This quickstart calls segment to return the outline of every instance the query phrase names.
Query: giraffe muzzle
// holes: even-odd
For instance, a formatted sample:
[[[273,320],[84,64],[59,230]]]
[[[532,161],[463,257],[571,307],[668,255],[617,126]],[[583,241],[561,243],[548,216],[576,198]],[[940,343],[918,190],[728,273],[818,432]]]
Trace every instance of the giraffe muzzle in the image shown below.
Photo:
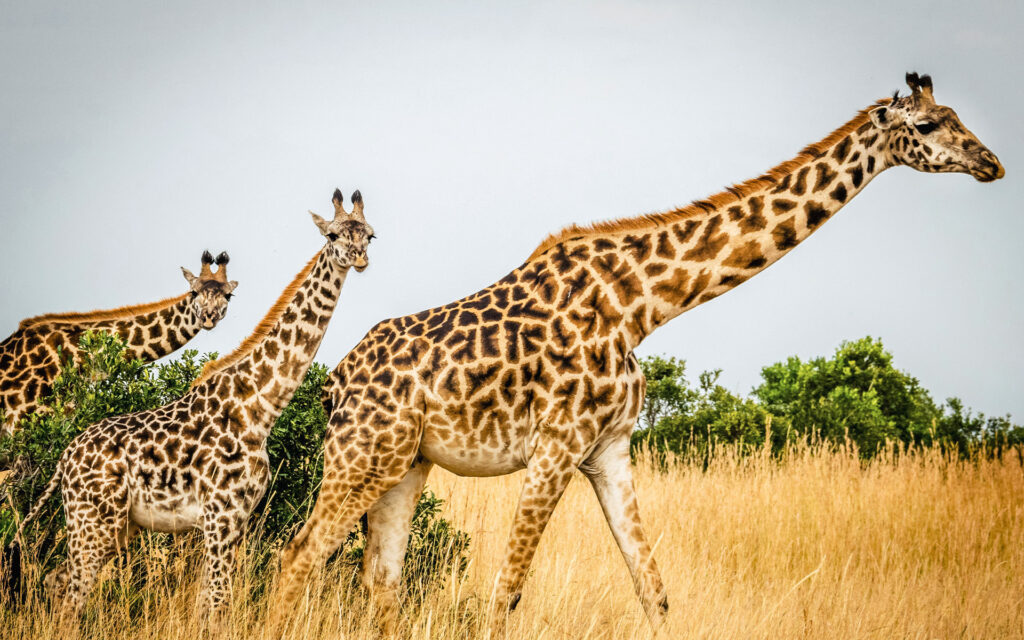
[[[971,174],[980,182],[992,182],[1005,176],[1005,169],[994,154],[987,150],[980,152],[976,167],[971,170]]]

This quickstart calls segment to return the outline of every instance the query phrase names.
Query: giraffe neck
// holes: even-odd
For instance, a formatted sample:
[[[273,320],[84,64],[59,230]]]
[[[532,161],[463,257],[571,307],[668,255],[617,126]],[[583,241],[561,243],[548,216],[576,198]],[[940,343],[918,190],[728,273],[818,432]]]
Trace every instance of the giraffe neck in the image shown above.
[[[91,318],[86,314],[80,319],[55,320],[52,327],[68,336],[67,349],[77,355],[78,336],[87,331],[106,331],[119,336],[126,342],[128,356],[150,361],[156,360],[172,353],[184,345],[200,332],[201,324],[192,301],[191,293],[161,302],[142,306],[140,313],[127,313],[118,317],[103,317],[104,313],[98,313],[96,318]]]
[[[228,395],[240,412],[229,428],[250,433],[261,441],[266,438],[274,422],[291,399],[304,377],[318,349],[334,310],[348,269],[339,267],[325,248],[319,252],[282,295],[252,336],[235,352],[211,364],[211,368],[197,380],[195,387],[208,386],[218,397]]]
[[[575,262],[587,261],[591,277],[603,287],[604,300],[618,308],[609,317],[620,318],[622,337],[631,350],[657,327],[680,314],[735,287],[775,262],[802,242],[847,203],[877,174],[893,165],[887,135],[872,124],[865,111],[820,142],[807,147],[800,155],[757,178],[680,210],[606,223],[587,229],[571,228],[546,243],[553,247],[546,253],[555,264],[577,251]],[[571,236],[559,244],[553,244],[566,235]]]

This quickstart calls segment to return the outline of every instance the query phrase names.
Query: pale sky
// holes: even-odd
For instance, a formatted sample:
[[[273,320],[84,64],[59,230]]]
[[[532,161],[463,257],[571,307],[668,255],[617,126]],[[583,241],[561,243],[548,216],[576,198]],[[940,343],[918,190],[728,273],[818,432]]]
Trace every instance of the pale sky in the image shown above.
[[[901,368],[915,375],[938,401],[955,394],[976,410],[1024,419],[1023,259],[1024,99],[1021,3],[623,2],[571,3],[281,3],[53,3],[0,1],[0,211],[2,216],[0,338],[31,314],[133,305],[185,292],[179,265],[197,271],[201,250],[230,251],[229,275],[240,283],[225,320],[190,343],[194,349],[227,351],[239,344],[322,241],[306,210],[329,213],[331,191],[360,189],[379,239],[371,246],[369,270],[351,274],[317,359],[333,367],[376,321],[449,302],[491,284],[523,261],[546,234],[566,224],[668,209],[759,174],[848,120],[855,111],[903,86],[908,69],[933,75],[937,102],[951,106],[1006,166],[1007,178],[987,185],[964,175],[925,175],[901,167],[881,175],[819,232],[764,273],[656,331],[637,352],[685,358],[692,372],[722,367],[724,385],[746,394],[759,380],[760,367],[790,356],[830,355],[842,340],[879,335]]]

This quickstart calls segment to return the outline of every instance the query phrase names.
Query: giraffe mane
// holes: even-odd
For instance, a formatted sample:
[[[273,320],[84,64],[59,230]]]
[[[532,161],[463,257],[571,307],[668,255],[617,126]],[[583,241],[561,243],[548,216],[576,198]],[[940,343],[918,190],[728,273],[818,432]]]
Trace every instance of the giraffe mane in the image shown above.
[[[248,337],[232,352],[215,360],[206,363],[200,374],[190,386],[194,388],[218,372],[237,363],[250,353],[253,349],[264,341],[278,323],[286,308],[306,279],[319,257],[321,252],[317,252],[313,257],[298,273],[282,292],[279,297]]]
[[[708,213],[734,203],[775,184],[782,178],[821,156],[823,152],[869,121],[869,112],[876,107],[890,104],[891,98],[882,98],[872,105],[859,111],[850,121],[836,129],[823,139],[804,148],[793,158],[779,164],[757,177],[729,187],[722,191],[709,197],[669,211],[651,213],[602,221],[581,225],[575,223],[547,236],[530,255],[526,262],[532,261],[553,247],[571,238],[660,227],[703,213]]]
[[[18,329],[21,330],[45,324],[64,324],[84,322],[96,322],[110,320],[114,320],[146,314],[172,306],[191,294],[187,292],[181,295],[154,302],[119,307],[112,309],[83,312],[49,313],[24,319],[19,323]]]

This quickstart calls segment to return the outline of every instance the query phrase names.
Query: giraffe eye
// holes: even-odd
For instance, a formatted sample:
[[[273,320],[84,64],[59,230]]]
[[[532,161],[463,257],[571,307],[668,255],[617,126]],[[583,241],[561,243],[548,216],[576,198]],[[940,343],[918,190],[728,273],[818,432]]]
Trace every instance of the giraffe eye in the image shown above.
[[[326,236],[328,237],[329,241],[333,242],[337,240],[339,236],[335,233],[330,233]]]
[[[226,300],[230,301],[232,299],[233,295],[232,293],[229,293],[225,295]]]
[[[932,132],[937,128],[937,124],[932,122],[922,122],[914,125],[916,130],[922,135],[926,135]]]

